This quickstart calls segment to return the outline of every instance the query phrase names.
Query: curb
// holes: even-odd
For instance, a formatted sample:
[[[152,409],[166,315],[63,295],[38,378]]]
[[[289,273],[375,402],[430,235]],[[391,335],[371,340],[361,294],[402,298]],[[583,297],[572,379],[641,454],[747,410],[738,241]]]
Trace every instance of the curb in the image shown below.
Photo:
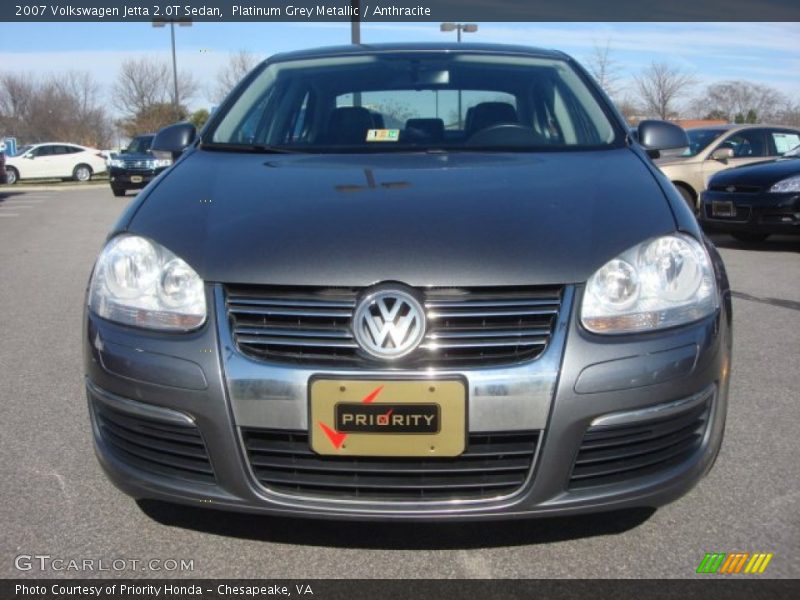
[[[61,192],[100,188],[104,186],[108,187],[108,182],[66,185],[52,184],[35,184],[29,185],[25,184],[5,185],[0,186],[0,194],[17,193],[22,193],[30,191],[61,191]]]

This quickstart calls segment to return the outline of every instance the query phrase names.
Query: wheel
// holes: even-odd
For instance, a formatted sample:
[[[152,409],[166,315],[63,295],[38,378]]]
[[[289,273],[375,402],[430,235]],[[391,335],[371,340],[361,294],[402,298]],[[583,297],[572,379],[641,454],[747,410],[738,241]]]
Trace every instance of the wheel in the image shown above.
[[[7,178],[6,184],[11,185],[16,184],[19,178],[18,173],[16,169],[12,167],[6,167],[6,180]]]
[[[86,182],[90,180],[92,175],[92,171],[90,167],[84,164],[79,164],[81,165],[76,166],[73,172],[73,179],[80,182]]]
[[[759,233],[743,232],[732,232],[731,235],[736,239],[743,242],[752,243],[763,242],[768,238],[770,234]]]
[[[690,208],[693,214],[697,215],[698,209],[695,199],[691,191],[682,185],[677,185],[675,186],[687,204]]]
[[[126,195],[126,191],[124,188],[114,187],[112,185],[112,191],[114,196],[119,197],[121,197]]]

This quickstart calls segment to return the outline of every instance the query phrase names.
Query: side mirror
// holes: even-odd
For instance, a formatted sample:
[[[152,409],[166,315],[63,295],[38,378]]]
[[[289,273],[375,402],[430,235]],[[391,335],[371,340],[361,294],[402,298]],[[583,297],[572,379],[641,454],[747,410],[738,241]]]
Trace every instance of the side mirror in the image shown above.
[[[657,152],[661,157],[681,155],[689,147],[690,143],[686,132],[679,126],[665,121],[655,120],[645,120],[638,125],[638,141],[651,155]]]
[[[734,157],[734,152],[732,148],[728,147],[720,147],[715,149],[710,156],[711,159],[723,162],[725,162],[729,159]]]
[[[161,158],[169,158],[176,160],[184,150],[194,142],[197,136],[197,132],[195,126],[187,122],[182,122],[165,127],[158,131],[152,143],[151,150],[156,157]]]
[[[32,154],[30,153],[26,154],[22,157],[28,159],[32,160],[36,157]]]

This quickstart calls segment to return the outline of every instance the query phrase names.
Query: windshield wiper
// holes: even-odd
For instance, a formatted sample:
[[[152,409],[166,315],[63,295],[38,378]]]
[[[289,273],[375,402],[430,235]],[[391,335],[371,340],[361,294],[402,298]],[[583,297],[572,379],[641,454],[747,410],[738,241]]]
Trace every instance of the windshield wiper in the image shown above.
[[[203,142],[200,147],[204,149],[228,151],[233,152],[255,153],[270,154],[291,154],[304,153],[303,151],[262,144],[245,144],[231,143],[209,142]]]

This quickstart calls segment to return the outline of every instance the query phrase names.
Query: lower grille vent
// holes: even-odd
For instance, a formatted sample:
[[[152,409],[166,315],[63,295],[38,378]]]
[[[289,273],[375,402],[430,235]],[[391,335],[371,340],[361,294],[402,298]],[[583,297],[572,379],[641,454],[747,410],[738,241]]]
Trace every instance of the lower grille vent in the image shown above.
[[[616,483],[651,474],[678,464],[690,457],[699,448],[708,422],[711,400],[710,396],[705,402],[678,415],[629,425],[590,427],[585,434],[574,466],[570,482],[570,489],[583,488]]]
[[[213,483],[215,479],[205,445],[199,430],[193,425],[184,425],[140,417],[114,410],[95,400],[94,409],[98,426],[103,439],[118,458],[132,466],[152,473],[195,481]]]
[[[539,437],[538,431],[469,435],[467,452],[456,458],[361,458],[320,456],[310,450],[307,432],[247,429],[242,432],[249,460],[258,482],[276,492],[336,499],[360,499],[414,501],[436,501],[461,499],[489,499],[514,493],[523,486],[532,467]]]

